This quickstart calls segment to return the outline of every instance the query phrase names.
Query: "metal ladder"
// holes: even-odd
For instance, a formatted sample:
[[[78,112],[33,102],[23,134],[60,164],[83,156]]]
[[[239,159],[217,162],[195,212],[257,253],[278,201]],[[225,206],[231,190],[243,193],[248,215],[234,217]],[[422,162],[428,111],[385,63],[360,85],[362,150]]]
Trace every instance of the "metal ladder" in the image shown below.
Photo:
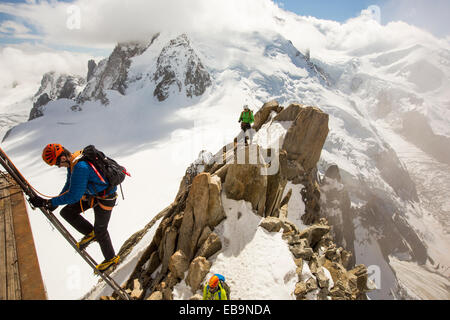
[[[97,264],[93,258],[85,251],[78,248],[76,244],[77,242],[50,210],[41,207],[40,209],[49,221],[61,234],[94,271],[97,274],[108,284],[121,299],[126,300],[132,300],[130,296],[123,288],[118,285],[116,281],[107,274],[98,271],[96,267]],[[37,196],[36,193],[23,176],[16,168],[3,150],[0,147],[0,163],[9,174],[18,184],[22,189],[25,194],[29,197]]]

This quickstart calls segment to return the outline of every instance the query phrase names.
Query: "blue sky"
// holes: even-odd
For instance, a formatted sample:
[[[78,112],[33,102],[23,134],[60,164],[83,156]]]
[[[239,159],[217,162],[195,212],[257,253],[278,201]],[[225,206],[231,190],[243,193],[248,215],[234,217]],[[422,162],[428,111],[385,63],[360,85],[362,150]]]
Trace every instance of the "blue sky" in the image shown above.
[[[308,16],[309,15],[317,18],[342,22],[346,21],[350,18],[358,16],[362,11],[372,5],[382,6],[386,1],[380,0],[321,0],[317,1],[305,0],[276,0],[275,2],[277,3],[286,10],[294,12],[300,15]]]
[[[344,22],[349,19],[358,16],[362,10],[366,9],[370,6],[378,6],[380,9],[380,22],[383,24],[393,21],[401,20],[426,30],[440,37],[446,37],[450,36],[450,19],[448,18],[450,11],[450,0],[318,0],[314,1],[308,0],[273,0],[286,10],[291,11],[304,16],[310,15],[317,18]]]

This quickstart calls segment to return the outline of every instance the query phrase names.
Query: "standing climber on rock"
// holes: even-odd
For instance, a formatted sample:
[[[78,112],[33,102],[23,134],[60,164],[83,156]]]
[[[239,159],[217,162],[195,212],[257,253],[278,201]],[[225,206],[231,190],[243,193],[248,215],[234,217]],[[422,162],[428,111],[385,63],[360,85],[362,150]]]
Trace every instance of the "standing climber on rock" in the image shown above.
[[[60,205],[68,204],[60,211],[61,216],[71,225],[85,236],[76,244],[80,250],[84,250],[88,245],[94,241],[98,242],[105,259],[102,263],[96,266],[97,270],[104,272],[110,267],[118,263],[119,256],[115,254],[110,236],[107,229],[111,214],[117,198],[116,186],[111,188],[99,171],[89,162],[81,159],[82,151],[78,151],[73,154],[59,144],[48,144],[44,149],[42,155],[43,160],[49,165],[67,168],[67,180],[60,195],[49,200],[36,196],[29,199],[30,203],[35,207],[44,207],[52,211]],[[93,208],[95,216],[94,226],[80,214],[89,208]]]
[[[249,130],[249,133],[250,143],[252,142],[252,138],[251,125],[254,121],[254,119],[253,112],[249,109],[248,105],[244,105],[243,109],[245,109],[241,112],[238,123],[239,121],[241,124],[241,129],[243,130],[245,139],[245,145],[248,145],[248,138],[246,134],[247,130]]]
[[[229,286],[226,284],[224,275],[218,274],[214,274],[210,279],[205,285],[203,291],[203,300],[229,300]]]

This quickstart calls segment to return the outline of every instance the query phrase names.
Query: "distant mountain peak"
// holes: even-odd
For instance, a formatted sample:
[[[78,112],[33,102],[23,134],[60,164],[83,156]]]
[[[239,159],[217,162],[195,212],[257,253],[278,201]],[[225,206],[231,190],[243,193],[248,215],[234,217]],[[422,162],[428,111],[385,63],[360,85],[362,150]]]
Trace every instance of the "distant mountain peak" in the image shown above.
[[[44,74],[42,78],[40,87],[33,98],[33,106],[30,112],[29,120],[32,120],[43,115],[42,107],[51,101],[61,99],[74,99],[85,84],[85,80],[83,77],[74,75],[60,74],[54,71],[51,71]]]
[[[127,87],[128,70],[131,64],[131,58],[141,55],[150,46],[151,42],[146,43],[135,41],[126,42],[118,43],[109,57],[99,62],[93,69],[92,65],[89,73],[90,79],[82,93],[77,97],[77,101],[80,103],[90,100],[99,100],[104,104],[108,104],[109,102],[106,96],[106,90],[115,90],[124,95]]]
[[[157,66],[156,71],[153,76],[153,80],[157,84],[153,94],[160,101],[166,100],[171,92],[182,92],[183,88],[187,97],[200,96],[205,92],[206,88],[211,85],[211,77],[198,56],[193,49],[186,34],[181,34],[176,38],[171,40],[162,50],[157,59]]]

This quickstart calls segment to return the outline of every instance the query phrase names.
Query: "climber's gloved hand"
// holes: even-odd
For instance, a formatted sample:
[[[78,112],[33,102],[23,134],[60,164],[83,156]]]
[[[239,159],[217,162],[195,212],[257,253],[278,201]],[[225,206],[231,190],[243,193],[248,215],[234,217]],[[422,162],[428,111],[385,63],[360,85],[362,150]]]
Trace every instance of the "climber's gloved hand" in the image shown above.
[[[47,201],[46,208],[51,211],[52,211],[52,212],[58,208],[58,206],[56,205],[52,205],[52,203],[50,199],[49,200],[45,200]]]
[[[42,207],[47,209],[51,211],[53,211],[59,206],[56,206],[52,205],[51,200],[44,199],[38,196],[33,196],[35,197],[30,197],[29,201],[33,206],[34,207]]]
[[[29,201],[33,207],[45,207],[47,200],[44,199],[38,196],[34,196],[29,198]]]

